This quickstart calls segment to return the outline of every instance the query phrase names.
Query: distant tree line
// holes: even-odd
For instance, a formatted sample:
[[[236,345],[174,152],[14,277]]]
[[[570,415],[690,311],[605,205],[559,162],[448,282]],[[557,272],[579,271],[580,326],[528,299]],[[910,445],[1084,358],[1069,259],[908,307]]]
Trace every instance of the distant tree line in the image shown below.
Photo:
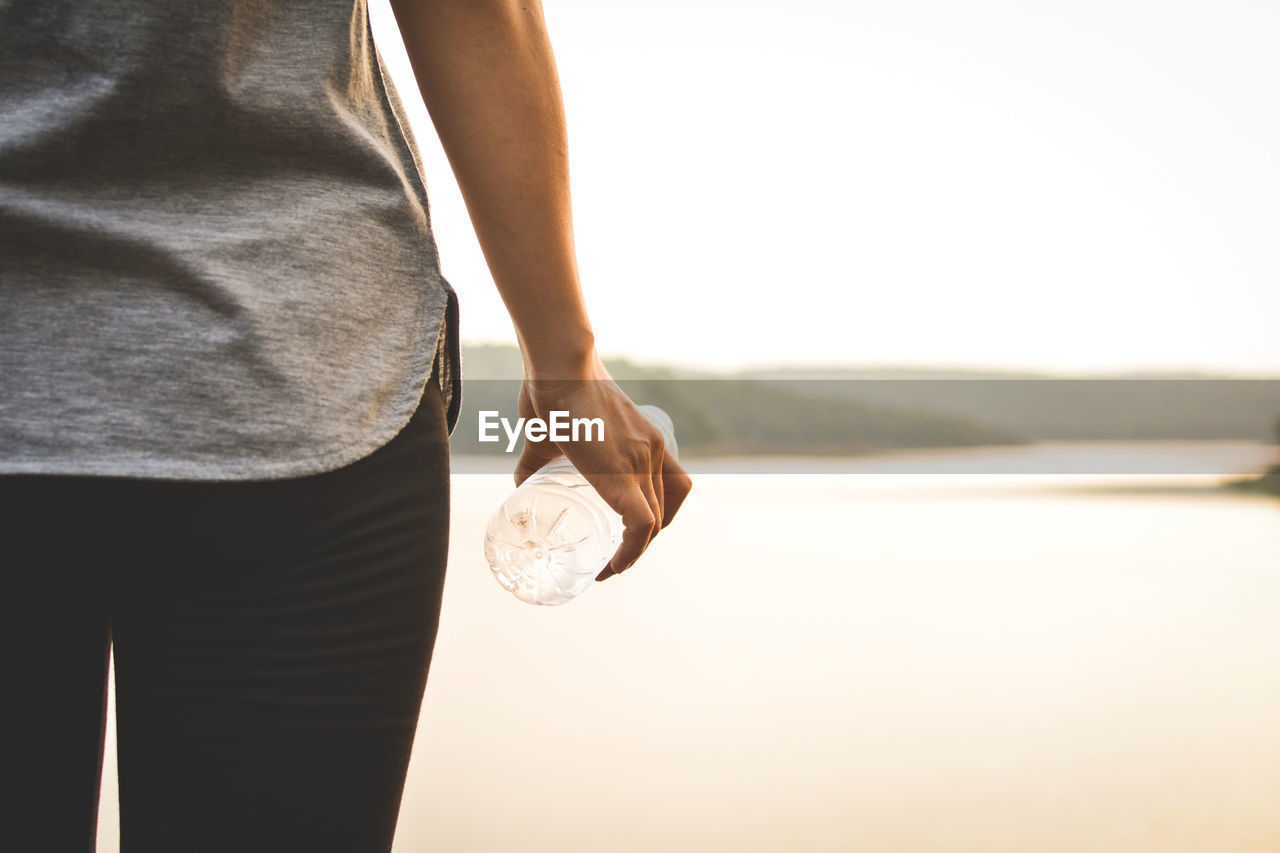
[[[938,369],[916,372],[833,368],[822,371],[782,369],[724,376],[610,360],[609,371],[635,401],[663,406],[674,419],[682,452],[694,454],[850,455],[896,449],[1005,445],[1039,441],[1106,440],[1270,440],[1268,425],[1280,432],[1280,380],[1145,377],[1064,379],[1028,374],[996,375]],[[522,362],[517,348],[506,346],[470,346],[463,353],[463,420],[453,442],[459,452],[493,452],[476,441],[477,411],[491,408],[512,417]]]

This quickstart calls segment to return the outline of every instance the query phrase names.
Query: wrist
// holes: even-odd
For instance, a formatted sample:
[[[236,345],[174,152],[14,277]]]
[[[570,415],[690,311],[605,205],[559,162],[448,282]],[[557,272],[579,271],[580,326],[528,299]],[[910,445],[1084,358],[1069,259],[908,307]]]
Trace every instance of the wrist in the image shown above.
[[[577,379],[593,377],[600,368],[600,361],[596,351],[594,335],[589,327],[576,329],[557,328],[543,340],[533,340],[521,335],[520,342],[526,376],[531,379]]]

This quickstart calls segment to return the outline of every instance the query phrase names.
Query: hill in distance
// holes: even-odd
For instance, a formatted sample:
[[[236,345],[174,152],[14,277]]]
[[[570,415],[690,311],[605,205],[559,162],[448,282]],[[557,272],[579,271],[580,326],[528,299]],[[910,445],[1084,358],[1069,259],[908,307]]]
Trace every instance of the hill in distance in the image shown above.
[[[610,373],[634,400],[663,406],[679,426],[682,451],[702,455],[735,454],[855,454],[897,449],[1014,444],[1035,441],[1196,440],[1268,441],[1280,412],[1280,380],[1227,378],[1189,372],[1070,377],[1024,372],[905,367],[779,367],[717,374],[606,358]],[[513,414],[516,383],[523,369],[516,347],[490,344],[463,347],[464,424],[474,424],[477,408],[494,409]],[[456,435],[460,451],[469,443],[467,434]]]

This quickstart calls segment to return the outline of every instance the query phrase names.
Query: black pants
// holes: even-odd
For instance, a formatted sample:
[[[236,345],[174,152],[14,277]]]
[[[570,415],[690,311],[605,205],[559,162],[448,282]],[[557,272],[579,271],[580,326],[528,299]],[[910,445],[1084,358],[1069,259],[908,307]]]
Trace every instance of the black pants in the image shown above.
[[[0,778],[4,780],[0,848],[18,851],[92,851],[102,762],[108,653],[114,643],[122,853],[193,851],[382,851],[390,848],[438,621],[448,533],[448,443],[441,395],[432,381],[410,425],[386,446],[346,468],[304,478],[256,482],[186,482],[94,477],[0,476],[1,677]]]

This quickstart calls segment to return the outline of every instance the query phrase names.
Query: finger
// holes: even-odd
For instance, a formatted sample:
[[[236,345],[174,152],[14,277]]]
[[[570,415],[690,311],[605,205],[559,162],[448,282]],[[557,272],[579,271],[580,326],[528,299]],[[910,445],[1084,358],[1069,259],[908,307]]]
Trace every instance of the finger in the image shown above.
[[[692,481],[687,473],[676,460],[667,456],[664,462],[664,471],[663,482],[664,495],[662,528],[668,525],[673,519],[691,490]]]
[[[523,445],[521,454],[512,473],[516,486],[519,486],[541,467],[559,455],[558,449],[549,442],[532,442],[526,441]],[[537,416],[530,396],[528,380],[523,380],[517,396],[517,409],[520,416],[525,418]]]
[[[657,535],[663,525],[663,521],[665,517],[665,494],[663,482],[663,470],[666,456],[664,444],[658,444],[653,454],[651,481],[650,485],[655,497],[655,516],[656,522],[653,537]]]
[[[534,473],[549,462],[562,454],[551,442],[525,442],[524,447],[515,467],[513,474],[517,488]]]
[[[661,512],[659,504],[658,494],[655,489],[651,477],[641,481],[640,488],[643,494],[653,521],[650,526],[647,538],[641,547],[640,552],[643,553],[653,541],[660,529]],[[629,564],[623,566],[619,571],[625,571]]]
[[[661,482],[662,459],[664,455],[664,446],[659,442],[651,447],[649,476],[641,480],[641,488],[644,493],[654,519],[651,533],[648,540],[645,544],[645,550],[656,536],[661,528],[663,497]]]
[[[633,484],[620,507],[614,509],[620,509],[624,526],[622,541],[600,578],[606,577],[610,574],[619,574],[638,559],[651,537],[657,521],[649,502],[638,484]]]
[[[516,487],[521,486],[532,474],[536,472],[539,466],[530,462],[522,455],[515,468],[513,473],[513,477]]]

